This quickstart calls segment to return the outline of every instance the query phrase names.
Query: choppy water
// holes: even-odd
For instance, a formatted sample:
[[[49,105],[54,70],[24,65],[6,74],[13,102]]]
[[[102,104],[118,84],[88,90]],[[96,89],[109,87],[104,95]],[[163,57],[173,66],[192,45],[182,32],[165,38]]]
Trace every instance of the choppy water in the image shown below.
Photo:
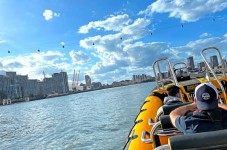
[[[0,107],[0,149],[3,150],[40,149],[51,149],[55,150],[59,149],[76,150],[122,150],[126,141],[129,132],[134,123],[134,120],[143,102],[153,88],[155,83],[150,82],[141,84],[127,86],[82,93],[60,97],[53,98],[29,102],[19,103]]]

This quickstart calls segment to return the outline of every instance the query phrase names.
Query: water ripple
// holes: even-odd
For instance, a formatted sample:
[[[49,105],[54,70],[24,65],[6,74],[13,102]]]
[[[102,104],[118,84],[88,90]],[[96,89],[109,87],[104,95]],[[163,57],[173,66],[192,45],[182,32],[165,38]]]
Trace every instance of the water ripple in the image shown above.
[[[0,149],[8,150],[35,149],[41,150],[45,149],[49,150],[60,150],[64,149],[69,150],[115,150],[122,149],[127,138],[129,132],[133,124],[133,121],[137,114],[141,105],[148,94],[154,83],[144,83],[146,84],[141,84],[102,90],[82,93],[60,97],[15,104],[1,107],[0,112],[0,122],[1,128],[0,137],[1,137],[0,144]]]

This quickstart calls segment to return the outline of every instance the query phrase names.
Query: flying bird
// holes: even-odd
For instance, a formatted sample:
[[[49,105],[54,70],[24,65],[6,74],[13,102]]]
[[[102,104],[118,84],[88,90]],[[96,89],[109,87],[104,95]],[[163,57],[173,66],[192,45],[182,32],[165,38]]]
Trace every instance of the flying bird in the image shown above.
[[[65,48],[65,43],[63,42],[59,43],[62,45],[62,48]]]

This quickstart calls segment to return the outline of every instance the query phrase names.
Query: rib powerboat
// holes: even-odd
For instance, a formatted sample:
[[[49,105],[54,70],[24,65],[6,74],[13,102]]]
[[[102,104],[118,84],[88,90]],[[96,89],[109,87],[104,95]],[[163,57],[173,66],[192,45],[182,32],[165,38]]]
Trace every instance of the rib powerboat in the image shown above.
[[[227,102],[226,96],[227,84],[226,67],[223,60],[219,49],[215,47],[209,47],[204,49],[200,53],[203,59],[205,65],[204,70],[202,76],[190,76],[187,65],[184,63],[178,63],[173,66],[168,58],[160,58],[155,61],[152,66],[157,85],[152,91],[150,95],[146,97],[146,98],[140,109],[138,114],[134,121],[134,124],[129,133],[128,138],[125,145],[123,149],[126,150],[143,150],[186,149],[227,149],[227,130],[223,130],[185,135],[172,126],[169,116],[169,113],[174,109],[180,106],[193,102],[194,97],[194,93],[195,87],[201,83],[206,82],[212,82],[218,89],[222,104]],[[167,94],[166,90],[167,86],[173,84],[179,87],[182,95],[182,104],[171,105],[167,106],[163,105],[163,101]],[[220,65],[213,67],[208,61],[207,57],[213,53],[218,54],[215,56],[219,56]],[[162,107],[161,112],[157,112],[160,107]]]

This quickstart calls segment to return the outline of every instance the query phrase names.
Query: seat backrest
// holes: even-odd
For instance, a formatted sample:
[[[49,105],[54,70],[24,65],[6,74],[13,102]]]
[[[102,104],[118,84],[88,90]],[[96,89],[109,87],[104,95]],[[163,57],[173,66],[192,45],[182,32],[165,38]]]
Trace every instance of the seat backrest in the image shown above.
[[[192,103],[190,102],[186,102],[184,103],[180,103],[172,105],[164,105],[162,106],[163,110],[163,114],[165,115],[169,115],[171,111],[181,106],[182,106]]]
[[[175,128],[172,124],[170,118],[170,116],[168,115],[162,115],[161,117],[160,115],[160,119],[159,117],[161,124],[163,130]]]
[[[224,130],[212,131],[209,132],[197,133],[186,135],[182,135],[170,137],[168,142],[169,142],[170,149],[176,150],[175,149],[179,150],[188,149],[204,150],[223,149],[227,149],[227,129]]]

